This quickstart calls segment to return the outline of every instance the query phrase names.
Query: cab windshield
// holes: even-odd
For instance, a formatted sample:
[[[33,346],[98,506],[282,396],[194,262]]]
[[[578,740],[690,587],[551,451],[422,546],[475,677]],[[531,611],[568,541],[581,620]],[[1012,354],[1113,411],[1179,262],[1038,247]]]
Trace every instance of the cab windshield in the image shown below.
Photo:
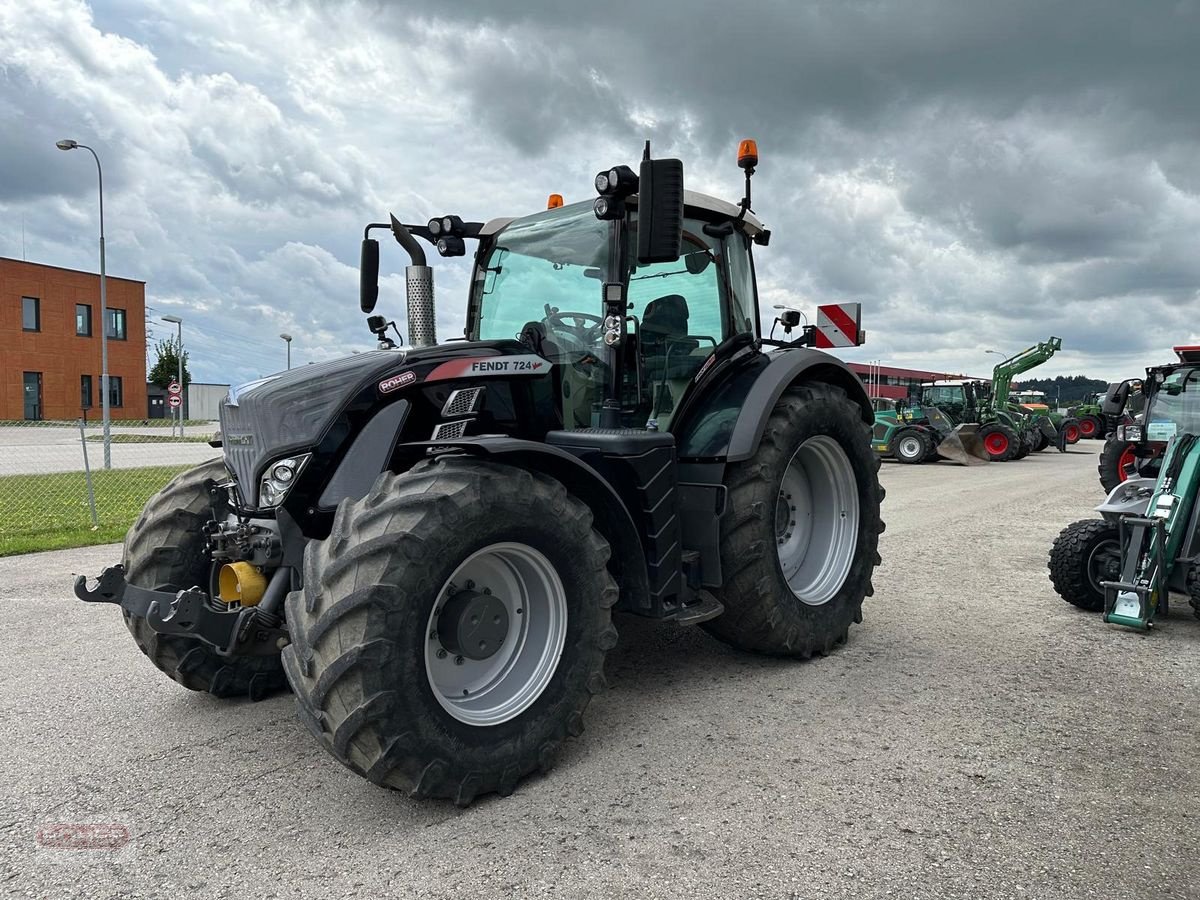
[[[590,204],[576,204],[514,221],[501,232],[485,264],[478,269],[474,288],[479,310],[478,339],[489,340],[518,337],[526,323],[543,321],[553,310],[561,313],[580,312],[595,318],[601,311],[601,283],[605,280],[609,235],[608,223],[597,219]]]
[[[1152,404],[1148,410],[1146,425],[1146,440],[1165,441],[1182,432],[1200,436],[1200,367],[1182,367],[1168,374],[1155,393]]]

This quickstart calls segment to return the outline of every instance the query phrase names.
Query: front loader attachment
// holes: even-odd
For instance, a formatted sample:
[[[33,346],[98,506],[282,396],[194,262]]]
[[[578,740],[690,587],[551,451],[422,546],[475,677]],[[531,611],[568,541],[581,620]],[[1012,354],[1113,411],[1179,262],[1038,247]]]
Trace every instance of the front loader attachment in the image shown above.
[[[990,462],[990,458],[977,432],[977,424],[960,424],[952,431],[943,434],[942,439],[937,448],[938,455],[961,465],[968,466],[978,465]]]

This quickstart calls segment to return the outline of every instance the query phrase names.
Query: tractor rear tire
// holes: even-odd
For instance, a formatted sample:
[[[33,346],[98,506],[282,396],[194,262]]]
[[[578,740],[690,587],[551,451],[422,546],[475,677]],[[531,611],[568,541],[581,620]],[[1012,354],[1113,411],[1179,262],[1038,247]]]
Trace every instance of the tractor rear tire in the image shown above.
[[[1030,454],[1032,447],[1032,439],[1026,436],[1018,436],[1017,445],[1012,457],[1013,460],[1019,460],[1025,458]]]
[[[206,537],[202,528],[212,515],[207,482],[229,480],[229,474],[221,460],[214,460],[179,474],[149,501],[125,537],[123,559],[127,583],[148,589],[174,592],[197,586],[209,590],[211,562],[205,551]],[[156,667],[187,689],[208,693],[221,698],[244,696],[257,700],[288,688],[279,656],[221,656],[212,647],[196,639],[159,634],[150,627],[146,620],[123,611],[124,621],[140,649]]]
[[[1100,482],[1106,493],[1110,492],[1125,480],[1138,474],[1137,463],[1133,444],[1113,437],[1106,440],[1099,455],[1097,470]]]
[[[1081,438],[1078,421],[1072,418],[1063,421],[1062,426],[1064,433],[1064,440],[1066,445],[1072,445],[1078,443]]]
[[[1033,443],[1031,448],[1031,452],[1040,452],[1048,447],[1050,442],[1046,435],[1039,430],[1034,434]]]
[[[1081,416],[1078,421],[1081,438],[1088,439],[1104,439],[1106,435],[1103,421],[1098,417],[1094,415]]]
[[[1104,607],[1104,591],[1098,582],[1116,577],[1120,571],[1112,566],[1114,556],[1119,568],[1120,552],[1118,525],[1103,519],[1093,519],[1074,522],[1063,530],[1054,542],[1048,560],[1049,574],[1055,590],[1066,602],[1088,611],[1102,611]]]
[[[282,656],[301,719],[335,759],[372,782],[420,797],[450,798],[463,807],[488,792],[511,793],[520,779],[536,769],[547,770],[566,736],[582,733],[584,707],[604,687],[603,660],[618,638],[610,617],[619,592],[607,569],[610,546],[593,527],[591,510],[554,478],[515,467],[458,456],[423,462],[404,474],[383,473],[364,498],[341,503],[328,538],[306,547],[303,590],[291,593],[285,605],[292,642]]]
[[[894,456],[900,462],[908,464],[920,464],[927,459],[931,451],[932,443],[927,435],[918,429],[909,428],[899,433],[894,444]]]
[[[979,428],[978,433],[980,439],[991,460],[995,462],[1004,462],[1013,459],[1018,448],[1020,440],[1013,431],[1006,426],[998,423],[990,423]]]
[[[878,480],[879,459],[872,451],[859,406],[839,387],[819,381],[791,387],[775,404],[754,458],[728,466],[725,481],[729,491],[727,511],[721,522],[721,560],[725,584],[715,592],[726,608],[722,615],[701,625],[714,637],[742,650],[805,659],[827,653],[847,639],[850,624],[861,622],[863,598],[873,595],[872,574],[879,562],[878,537],[884,528],[879,509],[885,493]]]

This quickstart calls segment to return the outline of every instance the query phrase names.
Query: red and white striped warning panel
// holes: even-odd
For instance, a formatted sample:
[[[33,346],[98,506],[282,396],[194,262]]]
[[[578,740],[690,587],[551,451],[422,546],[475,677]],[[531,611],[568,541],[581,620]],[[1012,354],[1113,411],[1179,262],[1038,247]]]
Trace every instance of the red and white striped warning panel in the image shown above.
[[[851,347],[863,344],[866,336],[860,327],[861,317],[861,303],[845,303],[819,306],[817,312],[815,347],[820,348]]]

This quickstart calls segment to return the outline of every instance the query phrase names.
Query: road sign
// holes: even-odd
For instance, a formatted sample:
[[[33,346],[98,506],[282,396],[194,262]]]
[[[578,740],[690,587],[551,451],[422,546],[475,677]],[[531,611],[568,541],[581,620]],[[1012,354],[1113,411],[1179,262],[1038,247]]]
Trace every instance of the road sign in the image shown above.
[[[173,380],[169,384],[167,388],[168,393],[172,395],[177,395],[181,394],[181,386],[178,382]]]
[[[861,307],[859,303],[820,305],[818,311],[815,346],[819,348],[848,347],[860,345],[865,342],[865,333],[861,329]]]
[[[181,398],[177,393],[168,397],[168,403],[172,408],[176,408],[181,406],[182,402]]]

